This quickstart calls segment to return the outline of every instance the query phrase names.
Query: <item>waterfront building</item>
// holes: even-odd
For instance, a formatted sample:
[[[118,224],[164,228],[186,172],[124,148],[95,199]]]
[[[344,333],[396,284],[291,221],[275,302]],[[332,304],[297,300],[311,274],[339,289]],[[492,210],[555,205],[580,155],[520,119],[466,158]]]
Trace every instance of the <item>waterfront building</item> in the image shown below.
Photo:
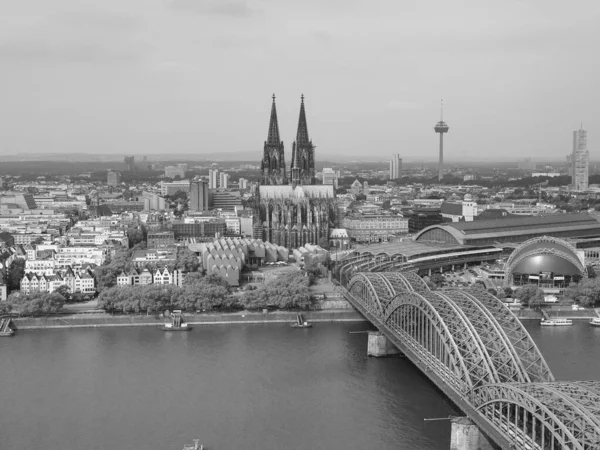
[[[589,152],[587,148],[587,131],[581,128],[578,130],[573,131],[572,169],[572,189],[578,191],[584,191],[588,189],[589,173]]]
[[[398,153],[395,154],[394,153],[390,162],[390,166],[389,170],[390,174],[390,180],[395,180],[400,178],[401,177],[402,165],[402,159]]]
[[[107,182],[108,186],[116,187],[120,185],[121,181],[121,174],[118,172],[113,171],[109,171],[107,174]]]

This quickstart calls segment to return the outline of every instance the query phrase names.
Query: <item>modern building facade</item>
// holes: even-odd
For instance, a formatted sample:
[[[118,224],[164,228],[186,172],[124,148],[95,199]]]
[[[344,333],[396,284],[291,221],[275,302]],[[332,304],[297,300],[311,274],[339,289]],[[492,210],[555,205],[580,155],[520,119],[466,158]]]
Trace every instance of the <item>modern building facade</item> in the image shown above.
[[[189,209],[192,211],[204,211],[208,210],[209,206],[209,192],[208,183],[203,180],[199,180],[191,182],[189,190]]]
[[[390,180],[394,180],[400,178],[402,169],[402,158],[400,158],[400,155],[396,153],[395,155],[394,153],[390,162]]]
[[[589,171],[589,152],[587,148],[587,131],[581,128],[578,130],[573,131],[573,137],[572,166],[572,189],[578,191],[584,191],[588,189]]]
[[[408,233],[408,219],[398,215],[362,215],[355,214],[345,216],[342,220],[342,225],[347,231],[350,238],[359,242],[385,242],[394,235]]]

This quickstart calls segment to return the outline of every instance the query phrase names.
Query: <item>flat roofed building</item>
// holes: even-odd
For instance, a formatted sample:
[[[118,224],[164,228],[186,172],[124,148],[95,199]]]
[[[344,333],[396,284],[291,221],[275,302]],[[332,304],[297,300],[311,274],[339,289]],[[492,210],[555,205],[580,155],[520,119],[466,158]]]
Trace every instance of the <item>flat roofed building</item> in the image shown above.
[[[461,222],[435,225],[425,228],[415,237],[415,241],[465,245],[485,245],[508,242],[520,243],[533,238],[547,235],[548,236],[567,238],[579,238],[600,236],[600,223],[588,214],[554,214],[547,216],[533,216],[511,217],[489,220],[479,220],[471,222]]]

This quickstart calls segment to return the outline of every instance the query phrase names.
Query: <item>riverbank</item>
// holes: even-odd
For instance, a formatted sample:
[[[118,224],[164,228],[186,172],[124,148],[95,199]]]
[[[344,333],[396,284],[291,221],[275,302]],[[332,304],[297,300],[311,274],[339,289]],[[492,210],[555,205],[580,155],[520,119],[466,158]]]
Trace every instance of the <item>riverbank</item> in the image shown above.
[[[133,315],[112,315],[99,313],[101,314],[76,314],[69,316],[54,317],[16,318],[12,319],[15,330],[54,329],[79,328],[114,327],[159,326],[164,324],[165,319],[161,316]],[[241,324],[290,323],[296,320],[296,312],[277,311],[264,313],[243,311],[232,313],[215,313],[185,314],[185,321],[191,325],[208,325]],[[367,320],[353,309],[343,309],[341,310],[307,311],[302,313],[307,321],[315,323],[330,322],[363,322]]]

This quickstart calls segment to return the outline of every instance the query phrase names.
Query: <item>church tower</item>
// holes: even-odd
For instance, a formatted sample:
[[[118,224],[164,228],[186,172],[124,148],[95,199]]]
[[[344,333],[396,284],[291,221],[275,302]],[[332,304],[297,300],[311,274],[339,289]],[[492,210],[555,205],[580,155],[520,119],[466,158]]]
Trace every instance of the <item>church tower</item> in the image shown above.
[[[287,184],[287,177],[284,152],[284,144],[280,139],[275,100],[275,95],[273,94],[273,100],[267,141],[265,141],[263,158],[261,164],[261,184],[266,185],[278,185]]]
[[[291,164],[292,184],[311,185],[316,184],[315,171],[314,147],[308,136],[307,124],[304,103],[304,96],[302,93],[299,119],[296,140],[293,144],[292,149],[292,160]]]

